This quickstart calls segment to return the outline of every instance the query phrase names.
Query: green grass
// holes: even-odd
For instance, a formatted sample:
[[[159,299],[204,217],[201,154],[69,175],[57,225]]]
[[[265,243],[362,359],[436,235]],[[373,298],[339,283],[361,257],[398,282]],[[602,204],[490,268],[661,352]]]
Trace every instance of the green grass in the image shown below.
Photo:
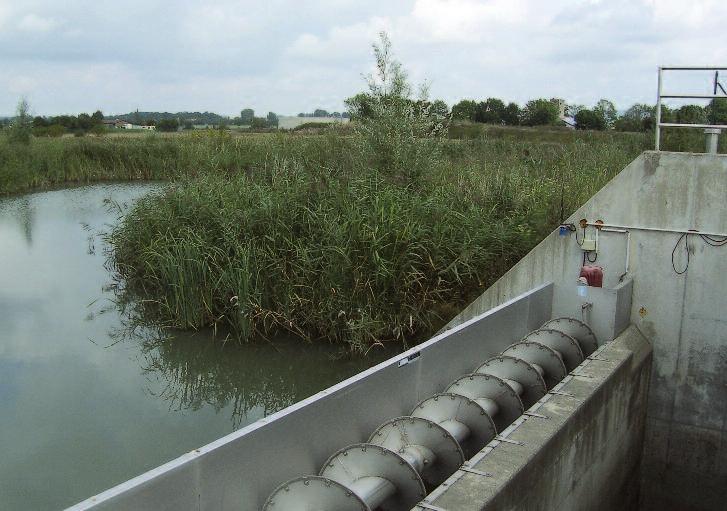
[[[332,133],[322,136],[235,137],[201,142],[215,150],[197,147],[196,165],[178,165],[173,186],[140,200],[108,238],[114,249],[111,261],[129,295],[140,299],[142,317],[159,324],[184,329],[223,327],[241,341],[264,337],[285,330],[305,339],[346,343],[354,351],[364,351],[374,343],[397,342],[406,345],[425,339],[523,256],[566,215],[580,205],[644,149],[644,137],[595,134],[584,139],[580,134],[562,142],[522,140],[512,137],[482,137],[471,140],[422,140],[396,162],[406,172],[395,174],[382,171],[381,159],[400,157],[365,151],[356,136],[340,137]],[[416,173],[400,163],[409,161],[420,168]]]
[[[218,327],[242,341],[275,335],[283,329],[303,339],[340,342],[354,351],[364,351],[374,343],[394,342],[408,346],[429,336],[506,271],[560,222],[652,143],[651,135],[465,125],[452,127],[449,139],[416,139],[393,125],[364,135],[330,129],[309,137],[289,133],[236,136],[217,131],[162,136],[35,139],[28,145],[11,144],[0,137],[0,195],[44,187],[109,180],[169,180],[172,185],[139,201],[108,236],[112,250],[109,263],[123,284],[124,299],[136,304],[143,320],[170,327],[188,329]],[[696,151],[701,138],[673,138],[667,133],[664,145],[677,143]]]
[[[34,138],[29,145],[10,143],[5,136],[0,136],[0,196],[62,185],[108,181],[169,180],[208,174],[244,172],[265,158],[274,148],[278,153],[309,161],[323,157],[320,151],[329,151],[329,145],[319,137],[308,137],[301,144],[301,137],[279,134],[232,136],[228,133],[215,130],[169,136],[152,134],[97,137]]]

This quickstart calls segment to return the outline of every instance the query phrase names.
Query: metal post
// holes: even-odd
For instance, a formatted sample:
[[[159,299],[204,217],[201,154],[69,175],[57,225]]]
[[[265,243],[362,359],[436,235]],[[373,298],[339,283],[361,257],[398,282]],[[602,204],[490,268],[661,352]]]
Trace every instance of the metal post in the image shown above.
[[[661,108],[662,86],[662,78],[663,70],[662,66],[658,66],[658,91],[656,108],[655,133],[655,151],[660,151],[660,140]]]
[[[721,133],[721,129],[710,128],[704,130],[706,137],[706,153],[711,154],[717,154],[718,150],[718,144],[719,136]]]

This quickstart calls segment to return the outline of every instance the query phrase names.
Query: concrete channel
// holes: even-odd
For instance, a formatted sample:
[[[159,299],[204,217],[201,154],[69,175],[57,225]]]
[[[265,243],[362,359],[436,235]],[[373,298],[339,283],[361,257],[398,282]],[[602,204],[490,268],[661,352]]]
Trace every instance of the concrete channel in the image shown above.
[[[722,509],[727,490],[727,300],[724,289],[727,266],[727,213],[727,156],[645,152],[633,162],[431,340],[297,404],[72,507],[76,510],[300,510],[342,509],[387,510],[624,509],[699,510]],[[512,414],[505,402],[467,389],[467,379],[487,375],[520,400],[522,408]],[[543,385],[535,394],[515,372],[503,372],[488,363],[509,357],[523,362]],[[564,326],[544,324],[562,316],[588,325],[598,342],[584,350],[584,341]],[[579,281],[586,255],[602,270],[602,287]],[[576,337],[582,356],[571,358],[563,342]],[[441,450],[425,433],[435,430],[448,449]],[[383,452],[400,468],[384,469]],[[329,497],[307,498],[315,492]]]

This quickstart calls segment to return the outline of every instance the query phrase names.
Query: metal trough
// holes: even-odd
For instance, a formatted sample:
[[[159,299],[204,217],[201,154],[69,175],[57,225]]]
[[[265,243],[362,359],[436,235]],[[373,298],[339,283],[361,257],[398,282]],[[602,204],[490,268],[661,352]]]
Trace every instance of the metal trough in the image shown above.
[[[439,485],[518,417],[541,398],[598,347],[597,338],[584,322],[570,318],[558,318],[545,323],[542,328],[528,334],[521,341],[511,345],[498,356],[487,359],[473,373],[457,378],[447,389],[420,402],[409,415],[392,419],[379,426],[371,435],[368,442],[349,445],[335,452],[322,466],[318,475],[301,476],[284,483],[273,492],[263,507],[264,511],[294,511],[301,510],[332,511],[404,511],[410,509],[426,496],[427,490]]]

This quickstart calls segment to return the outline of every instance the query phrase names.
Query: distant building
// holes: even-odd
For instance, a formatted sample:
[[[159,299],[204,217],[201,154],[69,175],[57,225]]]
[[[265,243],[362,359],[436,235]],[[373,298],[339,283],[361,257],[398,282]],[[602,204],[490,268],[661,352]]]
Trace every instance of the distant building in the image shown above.
[[[143,125],[139,127],[143,130],[147,130],[152,131],[156,130],[156,126],[150,125]]]
[[[347,123],[351,119],[342,117],[306,117],[278,116],[278,129],[293,129],[296,127],[305,123]]]

